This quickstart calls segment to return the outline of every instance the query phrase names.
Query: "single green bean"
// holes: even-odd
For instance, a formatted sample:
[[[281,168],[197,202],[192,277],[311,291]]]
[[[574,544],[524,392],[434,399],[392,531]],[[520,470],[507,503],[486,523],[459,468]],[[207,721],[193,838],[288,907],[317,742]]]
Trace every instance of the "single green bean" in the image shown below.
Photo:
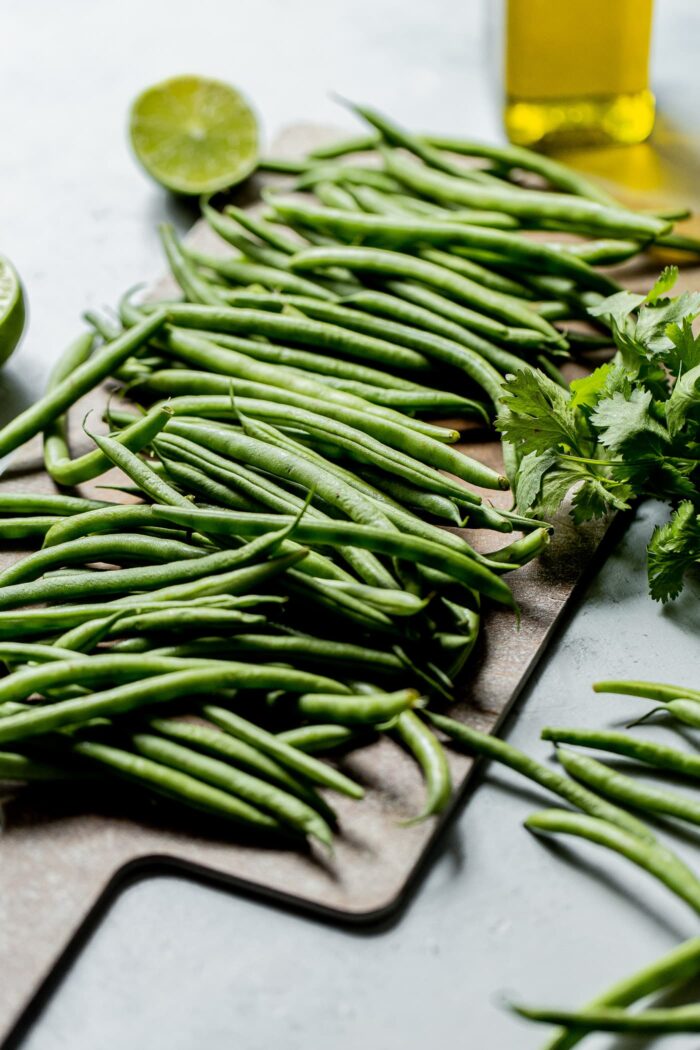
[[[530,1020],[551,1024],[567,1025],[589,1032],[628,1032],[670,1034],[688,1032],[700,1032],[700,1006],[692,1005],[667,1008],[650,1008],[638,1013],[631,1013],[622,1008],[608,1007],[591,1007],[577,1011],[569,1011],[560,1009],[536,1008],[514,1005],[513,1009],[520,1016]]]
[[[146,785],[158,793],[203,810],[263,830],[279,830],[281,826],[275,818],[226,792],[211,786],[193,777],[128,751],[92,741],[82,741],[73,745],[73,750],[81,756],[110,768],[138,783]]]
[[[137,485],[140,490],[159,503],[169,503],[176,506],[188,506],[192,503],[152,470],[147,463],[115,439],[95,434],[89,434],[100,450],[110,462],[121,470]],[[167,406],[163,406],[163,411],[169,414],[173,411]]]
[[[150,678],[125,683],[104,691],[73,699],[63,700],[3,718],[0,722],[0,744],[52,732],[71,724],[82,723],[95,717],[111,717],[156,703],[165,703],[191,694],[205,695],[228,689],[283,689],[290,692],[350,692],[345,685],[323,676],[283,667],[253,665],[222,661],[216,664],[204,661],[204,665],[158,674]],[[122,659],[144,660],[144,656],[128,657],[122,655]],[[100,659],[94,655],[86,660],[86,664]],[[171,660],[170,665],[183,663]]]
[[[317,693],[299,697],[296,702],[296,708],[301,716],[312,721],[320,721],[348,725],[370,725],[387,722],[413,707],[419,698],[419,693],[411,688],[391,693],[378,693],[340,697],[334,693],[326,695]]]
[[[108,534],[103,533],[93,536],[88,536],[63,544],[54,545],[44,548],[13,564],[0,573],[0,588],[35,579],[52,568],[78,564],[83,565],[96,562],[105,562],[111,564],[120,564],[124,561],[140,564],[181,561],[203,556],[205,551],[190,544],[148,535]]]
[[[627,733],[617,731],[554,727],[545,727],[541,734],[542,739],[565,744],[572,744],[620,754],[657,767],[670,770],[696,778],[700,778],[700,757],[656,742],[642,740]]]
[[[611,680],[593,683],[593,690],[598,693],[607,692],[656,700],[662,702],[683,698],[700,702],[700,690],[695,690],[687,687],[643,681],[616,681]]]
[[[402,559],[418,562],[448,573],[469,588],[473,588],[498,602],[513,607],[513,598],[508,586],[483,565],[467,556],[423,538],[375,528],[351,522],[307,522],[302,520],[295,528],[295,535],[303,542],[334,544],[339,543],[353,545]],[[291,520],[264,515],[250,515],[232,512],[174,508],[156,505],[153,509],[157,516],[196,528],[226,535],[259,535],[269,530],[271,521],[278,525],[289,525]]]
[[[97,385],[125,360],[154,335],[166,320],[166,313],[158,309],[146,319],[95,353],[35,403],[17,416],[0,431],[0,456],[4,456],[36,434],[85,394]]]
[[[67,779],[75,775],[64,768],[47,764],[27,757],[23,755],[5,751],[0,751],[0,782],[8,780],[15,781],[50,781]]]
[[[534,814],[525,821],[525,827],[537,833],[571,834],[604,846],[622,855],[656,878],[680,898],[690,905],[695,911],[700,913],[700,881],[678,856],[657,841],[650,843],[604,820],[586,815],[562,810],[553,809]]]
[[[435,726],[471,753],[488,757],[505,765],[569,802],[583,812],[606,821],[648,842],[653,842],[655,838],[651,831],[640,821],[620,808],[611,804],[557,771],[537,761],[506,742],[448,717],[427,710],[426,715]]]
[[[643,998],[668,986],[693,978],[700,970],[700,938],[692,938],[672,950],[651,964],[646,966],[632,975],[618,982],[586,1005],[589,1008],[608,1007],[626,1007]],[[570,1050],[585,1037],[586,1029],[571,1027],[558,1032],[548,1041],[544,1050]]]
[[[277,734],[277,740],[310,754],[321,752],[344,746],[362,738],[358,731],[342,725],[332,724],[316,724],[296,727]]]
[[[326,846],[332,847],[332,833],[324,819],[302,800],[267,782],[217,759],[204,755],[180,744],[152,734],[137,734],[132,739],[137,750],[146,757],[219,788],[264,811],[270,812],[275,819],[305,834],[316,838]]]
[[[442,746],[430,728],[423,723],[413,711],[405,710],[397,717],[396,730],[400,738],[417,760],[423,772],[426,786],[426,802],[423,811],[406,823],[412,824],[419,822],[442,811],[449,802],[452,788],[449,768]]]
[[[524,192],[513,187],[477,184],[467,179],[460,179],[419,166],[392,150],[381,149],[386,171],[414,191],[423,196],[472,208],[501,211],[514,216],[521,220],[562,224],[567,229],[645,239],[653,239],[670,231],[671,225],[668,221],[590,200],[556,193],[531,190]]]
[[[700,824],[700,804],[677,793],[665,791],[639,784],[634,779],[590,758],[561,747],[557,749],[557,758],[570,775],[599,792],[627,805],[635,808],[674,816],[694,824]]]
[[[221,707],[206,705],[203,710],[205,716],[225,731],[268,754],[286,767],[302,775],[315,784],[331,788],[354,799],[363,798],[364,792],[360,786],[342,773],[297,749],[285,743],[273,734],[250,722],[238,715]]]

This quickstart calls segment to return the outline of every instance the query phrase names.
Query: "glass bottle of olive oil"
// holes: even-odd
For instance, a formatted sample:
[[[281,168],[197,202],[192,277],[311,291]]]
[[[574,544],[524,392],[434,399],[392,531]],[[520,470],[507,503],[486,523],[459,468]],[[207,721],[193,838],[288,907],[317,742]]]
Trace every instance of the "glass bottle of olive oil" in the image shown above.
[[[505,126],[509,139],[516,144],[549,146],[600,143],[636,144],[646,139],[653,128],[655,103],[649,87],[648,72],[653,0],[506,0],[505,85],[506,89]]]

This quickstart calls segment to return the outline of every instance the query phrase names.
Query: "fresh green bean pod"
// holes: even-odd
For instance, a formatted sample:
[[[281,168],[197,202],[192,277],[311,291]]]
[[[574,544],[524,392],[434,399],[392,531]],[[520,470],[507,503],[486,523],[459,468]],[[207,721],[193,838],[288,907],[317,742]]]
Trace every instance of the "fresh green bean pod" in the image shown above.
[[[448,573],[468,587],[477,590],[496,601],[513,607],[513,599],[509,587],[483,565],[462,554],[420,537],[403,535],[349,522],[307,522],[302,520],[295,526],[295,536],[303,542],[327,544],[341,543],[358,546],[394,557],[422,563]],[[249,515],[232,512],[174,508],[156,505],[154,511],[156,516],[195,528],[226,535],[260,535],[270,530],[270,520],[279,525],[289,525],[291,520],[263,515]]]
[[[83,757],[107,767],[136,782],[177,801],[264,831],[278,831],[282,827],[275,818],[228,793],[181,772],[128,751],[92,741],[84,741],[73,744],[73,750]]]
[[[622,1008],[608,1007],[593,1007],[576,1011],[569,1011],[560,1009],[534,1008],[516,1005],[512,1008],[523,1018],[550,1024],[563,1024],[583,1031],[670,1034],[688,1032],[700,1032],[700,1006],[693,1005],[664,1008],[649,1008],[633,1014]]]
[[[283,689],[290,692],[350,692],[343,684],[316,674],[272,666],[260,666],[224,661],[204,665],[158,674],[153,677],[125,683],[104,691],[73,699],[63,700],[3,718],[0,722],[0,744],[49,733],[69,725],[82,723],[96,717],[111,717],[154,704],[164,703],[192,694],[206,695],[229,689]],[[86,663],[99,659],[92,656]]]
[[[213,727],[180,719],[155,719],[150,722],[151,729],[162,735],[195,747],[243,768],[298,797],[329,819],[334,821],[334,813],[313,787],[295,776],[281,764],[263,752],[240,739]]]
[[[234,713],[218,706],[206,705],[203,710],[204,715],[223,730],[268,754],[289,769],[305,777],[313,783],[322,786],[328,787],[352,798],[359,799],[363,797],[364,792],[361,786],[334,768],[287,744],[274,735]]]
[[[47,392],[44,396],[17,416],[0,431],[0,456],[4,456],[39,432],[49,423],[105,378],[135,351],[152,337],[164,323],[166,316],[165,312],[158,309],[145,320],[96,352],[86,361],[75,369],[69,376]]]
[[[525,821],[525,827],[537,833],[554,834],[571,834],[604,846],[624,856],[664,884],[695,911],[700,913],[700,881],[678,856],[657,841],[649,843],[624,830],[596,817],[562,810],[553,809],[534,814]]]
[[[110,462],[124,472],[136,485],[138,489],[159,503],[170,503],[176,506],[190,506],[191,502],[152,470],[148,464],[115,439],[95,434],[90,434],[100,450]],[[169,414],[173,411],[166,404],[162,410]]]
[[[359,732],[346,726],[333,724],[314,724],[295,727],[277,734],[278,740],[306,753],[312,754],[346,746],[362,738]]]
[[[49,546],[31,554],[0,572],[0,588],[35,579],[50,569],[77,564],[84,565],[93,562],[106,562],[112,564],[120,564],[124,561],[140,564],[175,562],[200,557],[205,554],[205,550],[183,542],[145,535],[111,534],[101,533],[94,536],[86,536],[68,543]]]
[[[700,804],[680,794],[638,784],[634,779],[590,758],[561,747],[557,749],[557,758],[569,774],[598,792],[637,809],[673,816],[694,824],[700,824]]]
[[[652,842],[655,838],[653,834],[641,821],[555,770],[537,761],[506,742],[455,720],[428,710],[426,715],[434,725],[472,754],[488,757],[505,765],[569,802],[581,811],[617,826],[645,841]]]
[[[329,234],[345,242],[362,243],[397,250],[431,244],[438,246],[447,245],[462,245],[491,252],[532,268],[537,272],[548,273],[574,278],[583,288],[591,288],[606,294],[619,290],[610,279],[598,273],[584,262],[565,250],[554,251],[545,244],[520,236],[516,233],[479,227],[451,221],[433,221],[410,217],[404,218],[348,213],[334,209],[321,209],[295,201],[267,196],[268,200],[278,215],[287,221]]]
[[[411,688],[391,693],[379,693],[339,697],[335,694],[326,695],[318,693],[299,697],[296,701],[296,709],[302,717],[314,721],[334,723],[341,725],[373,725],[387,722],[413,707],[419,698],[419,693]]]
[[[289,262],[293,270],[312,271],[333,266],[342,266],[354,271],[374,273],[416,281],[437,288],[470,307],[505,324],[540,332],[544,342],[561,343],[561,335],[523,301],[483,286],[463,275],[424,259],[381,248],[340,246],[307,248],[298,252]]]
[[[656,700],[663,703],[680,698],[696,701],[700,701],[700,690],[696,690],[683,686],[678,686],[662,683],[657,683],[645,681],[625,681],[612,680],[593,683],[593,690],[598,693],[606,692]]]
[[[442,746],[432,731],[413,711],[405,710],[396,719],[396,731],[402,741],[415,757],[423,772],[426,786],[426,801],[423,811],[406,823],[412,824],[419,822],[442,811],[449,802],[452,788],[449,767]]]
[[[531,190],[524,192],[513,187],[477,184],[467,179],[460,179],[419,166],[392,150],[381,149],[386,171],[420,195],[472,208],[501,211],[530,222],[562,223],[566,229],[644,239],[654,239],[668,232],[671,224],[655,217],[586,199],[556,193]]]
[[[220,760],[202,754],[180,744],[152,734],[139,733],[133,737],[133,743],[139,753],[150,759],[189,775],[235,796],[243,801],[271,814],[275,819],[303,833],[316,838],[325,845],[331,847],[333,839],[331,831],[324,819],[302,800],[269,783]]]
[[[561,744],[572,744],[620,754],[650,765],[680,773],[695,778],[700,778],[700,757],[656,742],[643,740],[628,733],[609,730],[593,730],[580,728],[546,727],[541,732],[542,739]]]
[[[52,781],[70,779],[76,774],[65,768],[38,761],[20,754],[6,751],[0,751],[0,781]]]

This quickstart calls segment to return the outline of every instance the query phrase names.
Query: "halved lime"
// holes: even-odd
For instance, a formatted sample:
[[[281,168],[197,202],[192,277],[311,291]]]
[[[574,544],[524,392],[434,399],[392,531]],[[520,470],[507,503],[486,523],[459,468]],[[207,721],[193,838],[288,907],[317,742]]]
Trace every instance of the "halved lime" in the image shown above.
[[[258,154],[258,131],[256,119],[246,100],[234,87],[218,81],[192,75],[172,78],[145,90],[133,103],[130,116],[130,136],[135,153],[146,171],[163,186],[177,193],[193,195],[216,192],[242,181],[256,167]]]
[[[16,271],[8,259],[0,255],[0,366],[4,363],[10,356],[19,342],[24,328],[25,320],[25,310],[22,286]]]

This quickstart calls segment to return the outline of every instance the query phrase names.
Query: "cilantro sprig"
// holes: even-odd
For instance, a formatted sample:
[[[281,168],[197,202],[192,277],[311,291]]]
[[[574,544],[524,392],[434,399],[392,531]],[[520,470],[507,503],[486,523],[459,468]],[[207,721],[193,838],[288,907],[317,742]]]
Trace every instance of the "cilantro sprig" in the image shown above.
[[[700,338],[694,335],[693,323],[700,314],[700,293],[690,291],[671,298],[670,294],[678,275],[676,267],[667,267],[646,296],[623,291],[607,298],[588,312],[609,326],[617,351],[613,359],[566,389],[538,370],[520,371],[506,379],[497,425],[505,440],[517,450],[519,467],[513,486],[519,512],[551,517],[566,497],[571,494],[571,514],[577,523],[629,508],[636,498],[648,496],[667,500],[673,510],[669,523],[655,530],[648,547],[649,587],[653,597],[664,602],[680,594],[686,573],[700,563]]]

